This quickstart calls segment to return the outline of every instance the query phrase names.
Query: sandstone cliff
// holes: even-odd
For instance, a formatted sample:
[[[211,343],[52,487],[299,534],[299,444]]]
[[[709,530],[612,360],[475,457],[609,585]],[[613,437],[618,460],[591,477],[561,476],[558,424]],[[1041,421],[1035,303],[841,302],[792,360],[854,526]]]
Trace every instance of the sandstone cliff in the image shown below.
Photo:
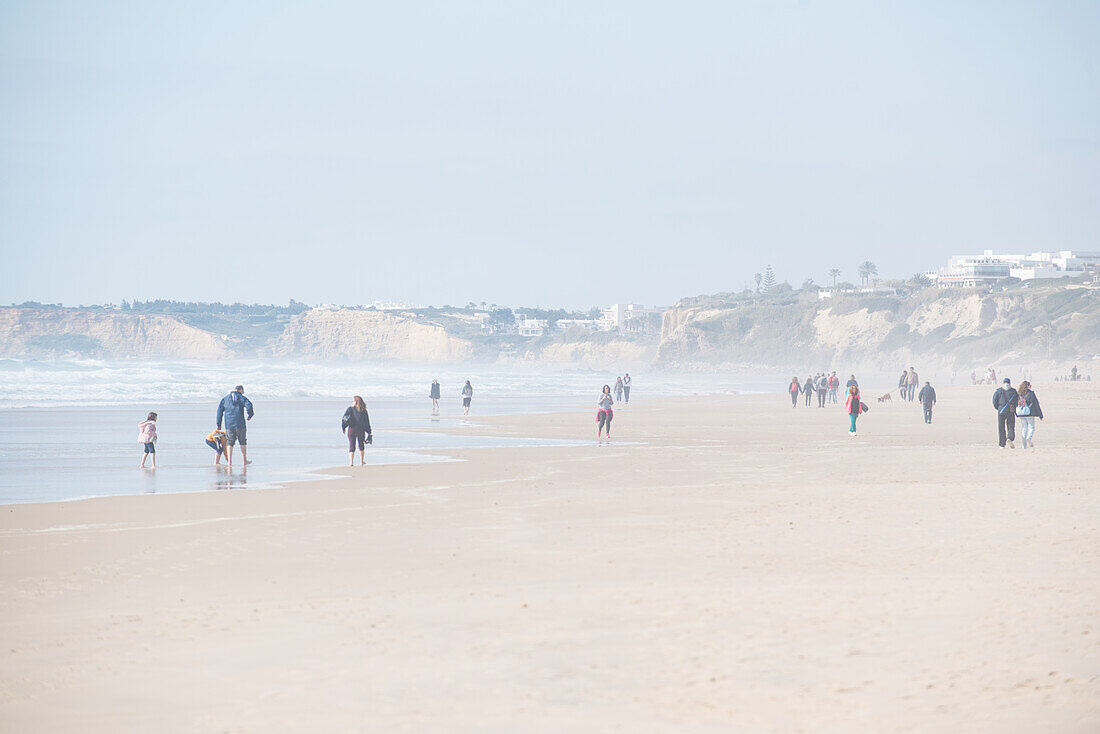
[[[836,360],[882,367],[915,361],[960,365],[1011,360],[1093,356],[1100,351],[1100,290],[1083,286],[991,294],[930,290],[911,298],[872,296],[819,301],[803,297],[777,302],[745,300],[739,303],[684,303],[665,313],[656,362],[667,365],[750,363],[769,365],[823,364]]]
[[[441,326],[420,322],[409,316],[392,312],[341,310],[312,310],[295,317],[269,348],[270,356],[309,360],[348,359],[375,359],[428,362],[465,360],[475,356],[477,351],[471,341],[452,336]]]
[[[0,308],[0,356],[12,358],[43,358],[73,356],[100,358],[122,358],[221,359],[230,356],[226,338],[186,325],[171,316],[132,314],[106,310],[51,309],[17,308]]]
[[[630,340],[620,339],[598,340],[575,340],[550,341],[537,350],[529,353],[528,358],[549,364],[570,365],[598,369],[621,366],[632,366],[637,365],[636,369],[651,363],[655,355],[656,340]]]

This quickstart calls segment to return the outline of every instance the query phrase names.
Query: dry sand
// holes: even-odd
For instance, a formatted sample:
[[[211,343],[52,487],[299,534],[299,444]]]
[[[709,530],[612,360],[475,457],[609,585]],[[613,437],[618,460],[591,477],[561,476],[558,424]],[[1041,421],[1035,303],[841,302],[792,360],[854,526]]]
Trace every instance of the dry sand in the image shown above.
[[[465,462],[343,470],[348,478],[272,490],[116,498],[1,508],[0,727],[9,732],[563,732],[567,731],[680,732],[1100,732],[1100,481],[1100,385],[1040,385],[1044,412],[1033,451],[997,449],[990,387],[942,389],[933,426],[924,426],[917,404],[872,404],[854,440],[840,408],[792,410],[785,395],[664,400],[621,408],[615,419],[616,439],[639,444],[464,452]],[[587,438],[595,431],[592,413],[488,419],[461,430]]]

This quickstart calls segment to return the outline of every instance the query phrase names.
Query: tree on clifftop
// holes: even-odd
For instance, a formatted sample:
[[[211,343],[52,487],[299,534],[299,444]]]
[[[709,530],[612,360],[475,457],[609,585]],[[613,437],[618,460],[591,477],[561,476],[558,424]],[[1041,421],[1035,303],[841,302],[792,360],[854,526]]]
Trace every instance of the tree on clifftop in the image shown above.
[[[866,286],[870,278],[878,274],[877,267],[875,264],[869,261],[865,261],[858,266],[858,273],[864,284]]]
[[[833,279],[833,287],[835,291],[838,277],[842,272],[838,269],[834,268],[828,271],[828,275]]]
[[[759,273],[757,273],[753,276],[756,287],[756,292],[759,293],[761,289],[762,275]]]
[[[764,276],[763,274],[762,288],[765,293],[769,291],[776,285],[776,279],[771,265],[770,264],[766,266]]]

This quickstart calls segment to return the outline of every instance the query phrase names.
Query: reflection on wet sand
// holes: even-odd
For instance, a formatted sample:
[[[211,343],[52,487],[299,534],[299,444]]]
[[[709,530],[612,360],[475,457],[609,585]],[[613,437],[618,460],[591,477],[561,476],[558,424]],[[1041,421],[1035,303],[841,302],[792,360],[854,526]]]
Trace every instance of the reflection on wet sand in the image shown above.
[[[240,466],[240,473],[235,473],[232,467],[219,465],[214,468],[222,477],[215,480],[214,487],[215,490],[225,490],[245,488],[247,484],[247,466]]]
[[[149,469],[140,472],[142,479],[141,494],[156,494],[156,473],[155,469]]]

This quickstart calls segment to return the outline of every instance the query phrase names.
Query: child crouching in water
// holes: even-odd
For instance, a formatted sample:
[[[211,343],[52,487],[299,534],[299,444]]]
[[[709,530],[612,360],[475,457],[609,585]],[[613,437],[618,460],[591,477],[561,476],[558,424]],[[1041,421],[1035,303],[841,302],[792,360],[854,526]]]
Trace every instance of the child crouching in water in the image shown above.
[[[144,445],[144,449],[140,466],[139,468],[145,468],[147,458],[152,457],[152,468],[156,469],[155,446],[157,439],[156,425],[157,415],[155,412],[149,412],[147,419],[139,424],[139,441]]]
[[[228,463],[227,444],[226,432],[220,429],[217,429],[207,436],[205,440],[206,444],[216,451],[215,465],[219,465],[224,455]]]

